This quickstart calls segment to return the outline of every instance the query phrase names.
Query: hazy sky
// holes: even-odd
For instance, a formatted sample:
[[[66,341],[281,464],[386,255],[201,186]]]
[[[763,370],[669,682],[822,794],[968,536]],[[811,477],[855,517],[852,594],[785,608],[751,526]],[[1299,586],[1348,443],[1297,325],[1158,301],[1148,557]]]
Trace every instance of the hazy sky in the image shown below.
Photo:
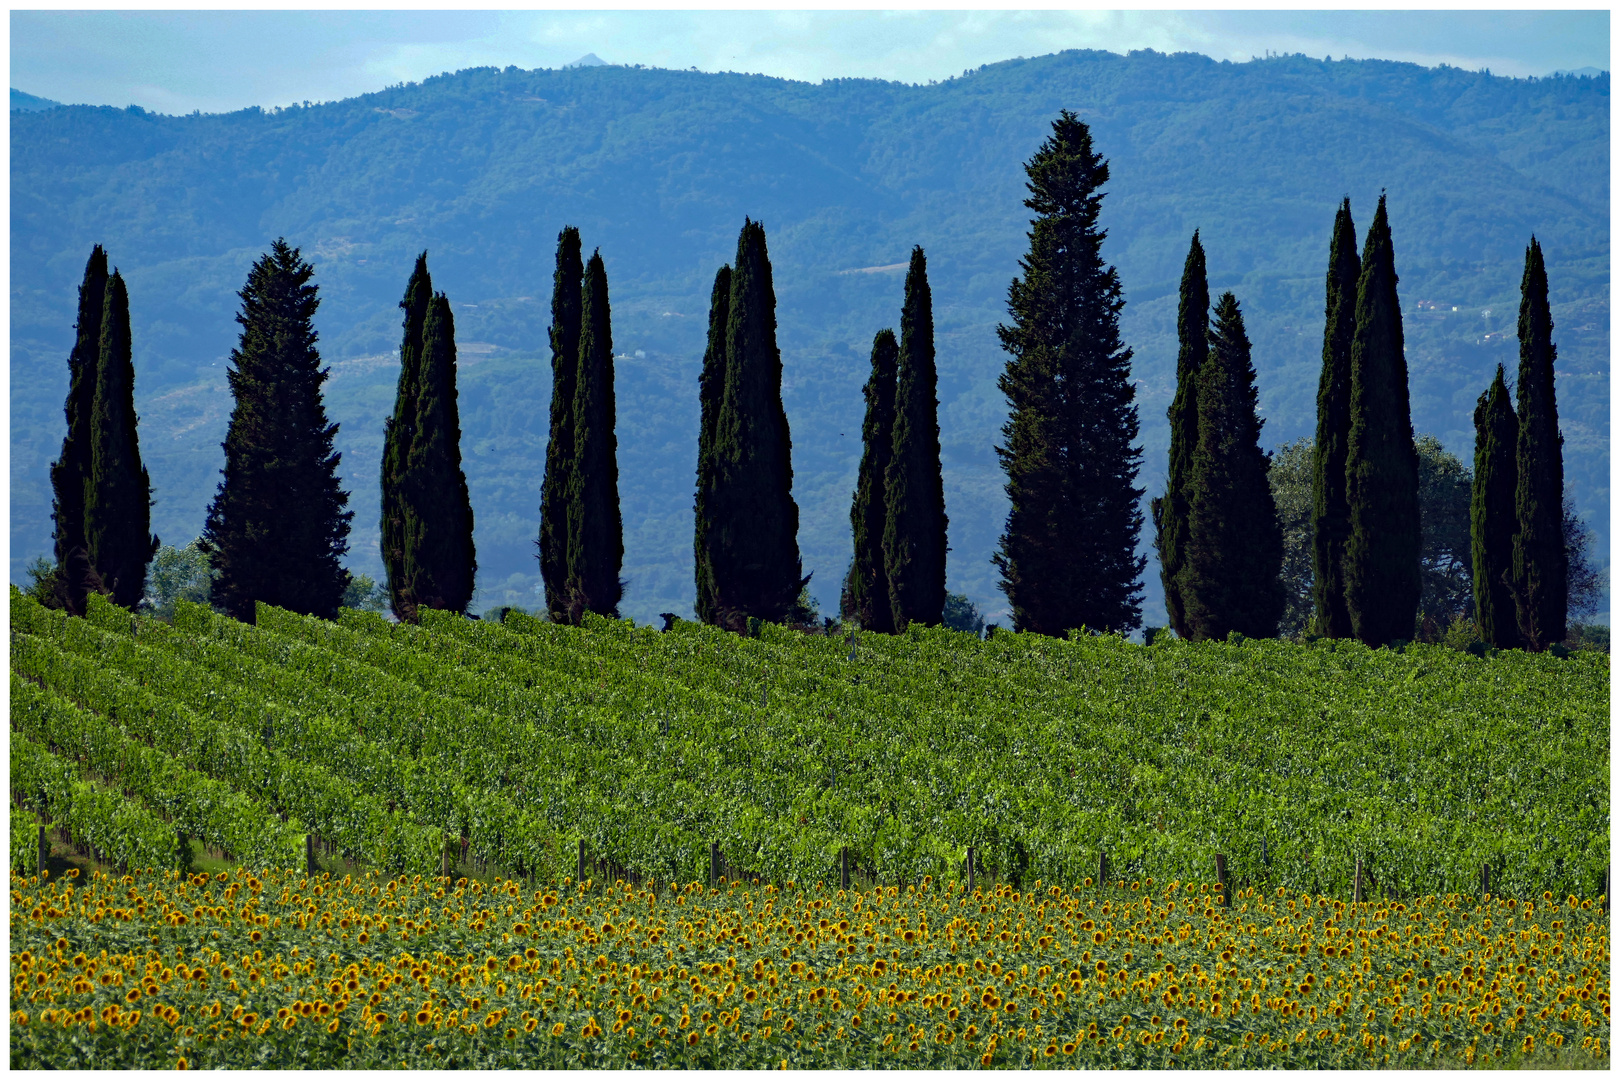
[[[981,64],[1069,49],[1191,51],[1240,62],[1268,51],[1402,60],[1528,76],[1584,67],[1609,68],[1608,10],[1545,13],[1521,11],[1010,11],[649,11],[338,12],[12,11],[10,19],[10,86],[61,102],[118,105],[133,104],[164,112],[216,111],[343,98],[469,66],[559,67],[592,52],[610,63],[762,73],[809,81],[848,75],[918,82],[949,77]]]

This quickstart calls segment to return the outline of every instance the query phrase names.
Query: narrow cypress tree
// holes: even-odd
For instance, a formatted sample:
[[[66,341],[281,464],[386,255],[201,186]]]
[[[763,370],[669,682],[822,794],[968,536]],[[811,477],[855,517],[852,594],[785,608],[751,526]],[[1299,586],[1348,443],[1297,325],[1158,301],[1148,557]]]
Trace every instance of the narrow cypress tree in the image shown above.
[[[863,630],[891,634],[895,629],[883,550],[884,528],[888,515],[885,497],[885,479],[893,453],[899,349],[893,330],[885,329],[875,334],[871,357],[871,372],[863,391],[867,407],[862,430],[863,450],[851,512],[854,553],[846,587],[847,599],[845,617],[856,621]]]
[[[784,621],[792,614],[809,575],[803,576],[797,540],[798,508],[792,497],[791,437],[781,398],[782,364],[776,342],[775,298],[764,230],[760,223],[745,219],[733,265],[726,337],[726,374],[715,437],[717,476],[715,510],[709,531],[718,623],[739,630],[750,616],[773,622]]]
[[[1567,634],[1567,557],[1562,526],[1563,473],[1562,440],[1558,425],[1554,372],[1556,350],[1553,342],[1546,270],[1540,245],[1533,236],[1525,260],[1518,327],[1520,354],[1517,384],[1518,427],[1515,508],[1517,523],[1512,552],[1512,578],[1518,626],[1527,648],[1538,651],[1563,641]]]
[[[1134,554],[1142,519],[1134,480],[1139,469],[1138,422],[1130,376],[1131,351],[1119,340],[1118,321],[1124,302],[1117,271],[1103,262],[1098,218],[1109,166],[1093,149],[1089,128],[1066,109],[1053,124],[1053,133],[1026,165],[1031,196],[1024,204],[1036,212],[1022,279],[1015,279],[1009,290],[1010,326],[997,327],[1002,345],[1011,355],[999,384],[1013,410],[997,452],[1006,473],[1010,513],[995,559],[1017,628],[1056,636],[1081,626],[1103,630],[1129,630],[1140,624],[1140,576],[1146,560]]]
[[[404,312],[400,358],[401,364],[393,416],[386,421],[381,486],[381,529],[380,546],[392,610],[397,618],[415,622],[414,606],[406,595],[405,511],[401,499],[401,482],[411,451],[420,385],[424,327],[433,294],[425,250],[419,255],[399,306]]]
[[[403,521],[404,575],[401,618],[417,622],[422,607],[464,613],[473,596],[476,567],[473,533],[474,519],[467,482],[461,466],[459,417],[453,313],[443,293],[432,296],[424,322],[410,447],[399,485],[399,501]]]
[[[1335,217],[1326,284],[1325,319],[1322,364],[1317,403],[1317,431],[1314,445],[1311,513],[1313,592],[1316,633],[1329,638],[1347,638],[1354,633],[1345,600],[1344,560],[1350,520],[1346,489],[1346,467],[1350,420],[1351,373],[1357,290],[1362,265],[1355,249],[1355,232],[1347,196]]]
[[[1198,438],[1185,491],[1187,514],[1184,563],[1177,580],[1189,639],[1223,639],[1233,630],[1250,637],[1274,637],[1286,602],[1280,578],[1284,543],[1268,478],[1269,461],[1258,445],[1261,427],[1251,352],[1239,306],[1229,291],[1217,303],[1208,356],[1197,375]]]
[[[1474,415],[1476,438],[1471,505],[1471,546],[1475,619],[1481,639],[1497,648],[1517,648],[1521,644],[1511,582],[1516,525],[1515,498],[1517,467],[1518,421],[1509,398],[1501,365],[1491,386],[1479,398]]]
[[[581,244],[578,229],[569,225],[559,233],[553,287],[550,339],[553,378],[550,411],[550,427],[540,505],[539,560],[548,613],[553,622],[567,622],[570,599],[567,582],[568,538],[568,494],[575,458],[573,423],[573,404],[576,390],[582,311],[582,277]]]
[[[134,401],[134,375],[127,289],[121,275],[114,269],[105,291],[99,356],[90,421],[90,474],[84,485],[84,528],[88,558],[118,605],[133,609],[144,596],[146,569],[160,542],[150,532],[151,481],[140,457]]]
[[[1346,455],[1346,495],[1351,517],[1344,559],[1345,599],[1355,637],[1376,647],[1412,638],[1421,591],[1421,539],[1418,494],[1418,461],[1412,433],[1407,372],[1392,243],[1384,198],[1382,194],[1365,243],[1357,292],[1355,332],[1351,352],[1350,421]]]
[[[1197,380],[1209,350],[1209,299],[1205,254],[1196,229],[1184,266],[1178,311],[1178,348],[1176,392],[1168,411],[1170,438],[1166,489],[1163,497],[1152,501],[1151,507],[1168,621],[1179,637],[1188,637],[1191,632],[1185,621],[1178,580],[1185,556],[1187,504],[1186,493],[1198,440]]]
[[[90,423],[101,350],[101,330],[108,276],[108,260],[104,250],[98,243],[89,256],[80,288],[75,343],[69,357],[70,385],[64,407],[67,429],[59,458],[49,467],[53,494],[53,509],[56,592],[65,596],[68,609],[81,613],[84,608],[84,573],[68,574],[70,552],[78,548],[83,559],[77,560],[88,565],[85,531],[85,486],[90,474]]]
[[[938,419],[937,383],[931,298],[923,249],[917,245],[911,255],[901,319],[892,457],[885,472],[884,499],[886,514],[882,544],[894,628],[901,631],[912,622],[933,626],[942,623],[946,592],[947,517],[944,502]]]
[[[694,565],[696,592],[695,611],[700,621],[714,625],[718,620],[718,600],[715,592],[713,562],[710,538],[716,507],[718,472],[716,453],[716,433],[724,390],[726,367],[726,331],[729,321],[731,266],[725,265],[717,272],[711,295],[707,342],[699,379],[700,421],[697,470],[697,487],[694,504]]]
[[[242,328],[239,344],[232,352],[228,379],[235,401],[225,441],[224,478],[209,509],[200,544],[218,575],[213,587],[212,602],[240,621],[254,622],[256,601],[329,619],[335,617],[350,575],[341,565],[353,512],[345,510],[349,494],[340,490],[333,441],[339,426],[327,422],[321,390],[329,371],[321,367],[312,320],[319,303],[311,266],[281,238],[250,269],[237,319]]]
[[[579,360],[573,411],[575,459],[570,480],[568,512],[568,581],[571,621],[577,624],[585,611],[615,618],[624,587],[619,575],[624,551],[617,479],[613,354],[607,276],[599,252],[594,252],[585,269]]]

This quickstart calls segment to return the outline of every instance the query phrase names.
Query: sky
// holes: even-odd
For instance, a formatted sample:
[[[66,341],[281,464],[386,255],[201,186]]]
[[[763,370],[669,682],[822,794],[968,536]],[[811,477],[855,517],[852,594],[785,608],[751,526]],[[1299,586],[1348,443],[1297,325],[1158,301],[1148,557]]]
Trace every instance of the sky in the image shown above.
[[[758,73],[813,82],[836,77],[868,77],[915,83],[947,78],[983,64],[1070,49],[1189,51],[1240,62],[1270,52],[1443,64],[1522,78],[1587,67],[1609,69],[1609,11],[1178,11],[1070,10],[619,11],[12,11],[10,17],[10,87],[59,102],[140,107],[171,114],[337,100],[473,66],[561,67],[592,53],[608,63]]]

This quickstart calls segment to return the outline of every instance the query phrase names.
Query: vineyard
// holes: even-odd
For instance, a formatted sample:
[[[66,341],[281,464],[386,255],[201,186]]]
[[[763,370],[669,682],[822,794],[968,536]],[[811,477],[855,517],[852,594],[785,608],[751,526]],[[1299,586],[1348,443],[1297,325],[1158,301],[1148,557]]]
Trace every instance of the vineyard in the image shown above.
[[[678,621],[668,633],[602,619],[571,629],[512,614],[503,625],[427,611],[419,627],[347,610],[336,624],[261,606],[254,627],[181,603],[171,625],[98,602],[83,620],[40,607],[11,591],[11,799],[111,867],[187,866],[192,842],[247,868],[303,869],[308,843],[334,871],[432,875],[454,866],[542,883],[580,875],[653,882],[709,880],[716,864],[732,879],[838,885],[845,853],[856,885],[965,882],[969,847],[980,883],[1077,885],[1107,863],[1110,878],[1211,881],[1221,853],[1229,887],[1285,888],[1350,898],[1358,861],[1369,898],[1478,893],[1482,870],[1500,896],[1601,895],[1609,864],[1609,681],[1606,656],[1507,653],[1481,658],[1435,646],[1373,651],[1349,642],[1130,643],[1111,636],[998,635],[986,641],[942,629],[849,638],[807,636],[767,625],[752,639]],[[13,831],[12,865],[27,870],[30,845]]]

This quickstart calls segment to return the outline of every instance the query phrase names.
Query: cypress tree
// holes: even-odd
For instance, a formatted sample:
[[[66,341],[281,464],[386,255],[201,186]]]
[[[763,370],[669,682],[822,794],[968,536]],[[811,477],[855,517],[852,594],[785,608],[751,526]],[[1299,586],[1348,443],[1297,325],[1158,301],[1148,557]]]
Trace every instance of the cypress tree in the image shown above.
[[[893,330],[885,329],[875,334],[871,357],[871,372],[863,391],[867,407],[862,430],[863,450],[851,512],[854,555],[846,586],[847,599],[845,617],[857,621],[863,630],[892,634],[895,628],[883,550],[884,530],[888,515],[885,497],[885,479],[893,454],[899,350]]]
[[[108,261],[104,250],[98,243],[89,256],[80,288],[75,343],[69,355],[70,384],[64,407],[67,428],[59,458],[49,467],[53,494],[53,534],[55,561],[53,591],[71,611],[83,613],[86,586],[84,569],[88,567],[84,515],[85,486],[90,474],[90,421],[101,348],[101,329],[108,276]],[[69,573],[70,553],[77,549],[80,553],[73,561],[79,572]]]
[[[401,364],[393,416],[386,421],[381,486],[381,529],[380,546],[392,610],[396,617],[408,621],[415,621],[414,606],[406,595],[405,511],[401,499],[401,480],[410,457],[421,377],[424,326],[433,294],[425,250],[419,255],[399,306],[404,312],[400,358]]]
[[[142,463],[138,443],[128,295],[122,276],[114,269],[105,291],[99,355],[90,420],[90,474],[84,485],[84,515],[85,545],[89,560],[119,606],[134,609],[144,596],[146,569],[160,542],[150,534],[151,479]]]
[[[548,613],[553,622],[568,622],[570,598],[568,586],[568,495],[575,459],[573,420],[581,328],[583,266],[578,228],[567,226],[559,233],[554,276],[550,336],[553,374],[549,434],[541,496],[538,554]]]
[[[1376,647],[1413,637],[1421,589],[1421,539],[1418,494],[1418,459],[1412,433],[1407,372],[1392,242],[1382,194],[1365,242],[1357,291],[1355,331],[1351,350],[1350,421],[1346,455],[1346,494],[1351,523],[1344,556],[1345,599],[1355,637]]]
[[[707,341],[699,379],[700,421],[697,472],[697,487],[694,504],[694,563],[696,592],[695,611],[700,621],[711,625],[718,622],[718,600],[715,592],[713,562],[710,540],[716,506],[718,475],[716,452],[716,433],[724,390],[726,367],[726,331],[729,321],[731,266],[725,265],[717,272],[711,295]]]
[[[585,611],[615,618],[624,587],[619,575],[624,552],[617,480],[613,356],[607,276],[599,252],[594,252],[585,269],[579,360],[573,409],[575,459],[570,478],[568,513],[568,578],[570,622],[579,623]]]
[[[1326,284],[1325,319],[1322,364],[1317,402],[1317,431],[1314,444],[1311,512],[1313,592],[1316,633],[1329,638],[1350,637],[1353,631],[1345,599],[1344,558],[1350,523],[1346,491],[1352,351],[1356,325],[1356,303],[1361,264],[1355,248],[1355,232],[1347,196],[1335,217]]]
[[[1138,506],[1141,490],[1132,485],[1139,469],[1138,422],[1130,376],[1131,351],[1119,339],[1118,321],[1124,302],[1117,271],[1103,262],[1098,218],[1109,166],[1093,149],[1089,128],[1066,109],[1053,124],[1053,133],[1026,165],[1031,196],[1024,204],[1036,212],[1022,279],[1015,279],[1008,292],[1012,325],[997,327],[1002,345],[1011,355],[999,384],[1012,409],[997,453],[1008,478],[1009,516],[995,559],[1017,628],[1057,636],[1077,627],[1125,631],[1140,624],[1140,576],[1146,560],[1134,554],[1142,519]]]
[[[800,592],[805,584],[797,541],[798,509],[792,497],[791,437],[781,398],[782,364],[776,342],[775,298],[764,230],[760,223],[745,219],[733,265],[726,337],[726,372],[715,435],[717,477],[715,506],[709,533],[716,602],[716,622],[740,631],[750,616],[773,622],[783,622],[795,612]]]
[[[1178,348],[1176,392],[1168,411],[1170,438],[1166,489],[1163,497],[1152,501],[1151,507],[1168,621],[1179,637],[1188,637],[1191,632],[1185,621],[1178,580],[1185,555],[1187,506],[1186,493],[1198,440],[1197,380],[1209,350],[1209,299],[1205,254],[1196,229],[1184,264],[1178,311]]]
[[[1556,408],[1554,369],[1556,350],[1553,342],[1546,270],[1540,245],[1533,236],[1525,258],[1518,326],[1520,353],[1517,383],[1518,436],[1515,511],[1517,522],[1512,555],[1512,579],[1518,626],[1527,648],[1538,651],[1566,639],[1568,566],[1562,519],[1563,479],[1562,442]]]
[[[423,325],[411,443],[399,486],[399,502],[403,521],[404,577],[402,618],[417,622],[421,607],[464,613],[473,596],[476,566],[473,532],[474,518],[459,449],[460,437],[453,313],[443,293],[432,296]]]
[[[885,472],[884,490],[885,518],[882,545],[894,629],[902,630],[912,622],[933,626],[942,623],[946,592],[947,516],[945,512],[938,421],[937,382],[931,300],[923,248],[914,246],[906,282],[899,345],[892,456]]]
[[[256,601],[323,618],[334,618],[350,575],[341,565],[353,513],[345,509],[349,494],[340,490],[333,441],[339,425],[328,423],[320,390],[329,373],[321,365],[312,320],[319,303],[311,265],[280,238],[250,269],[237,321],[243,328],[227,376],[235,400],[225,442],[224,478],[209,509],[200,546],[217,572],[212,601],[233,617],[251,624],[256,618]]]
[[[1521,645],[1511,583],[1516,523],[1515,498],[1517,471],[1518,420],[1509,398],[1501,365],[1491,386],[1479,398],[1474,415],[1476,438],[1470,512],[1473,597],[1476,623],[1481,639],[1497,648],[1515,648]]]
[[[1177,580],[1189,639],[1223,639],[1233,630],[1250,637],[1274,637],[1286,601],[1280,578],[1284,542],[1268,477],[1269,461],[1258,445],[1261,427],[1251,352],[1238,302],[1229,291],[1217,303],[1209,353],[1197,376],[1198,437],[1185,490],[1187,517],[1184,563]]]

